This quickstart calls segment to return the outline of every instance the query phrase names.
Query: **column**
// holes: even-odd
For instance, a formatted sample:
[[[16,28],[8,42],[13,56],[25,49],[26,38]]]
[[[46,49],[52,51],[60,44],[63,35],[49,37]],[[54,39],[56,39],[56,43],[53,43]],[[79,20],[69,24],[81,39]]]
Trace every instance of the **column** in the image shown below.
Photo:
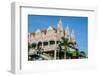
[[[54,51],[54,58],[56,61],[56,57],[57,53],[56,55],[57,51],[56,53],[56,47]],[[57,46],[56,44],[56,40],[55,43],[55,47]]]

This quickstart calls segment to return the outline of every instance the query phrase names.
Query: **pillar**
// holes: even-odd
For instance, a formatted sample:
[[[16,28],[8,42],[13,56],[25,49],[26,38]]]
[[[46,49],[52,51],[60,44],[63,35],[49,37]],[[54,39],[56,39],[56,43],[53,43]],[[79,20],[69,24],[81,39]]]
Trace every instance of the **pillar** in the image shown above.
[[[54,58],[56,61],[57,58],[56,57],[57,53],[55,48],[54,53]],[[56,40],[55,42],[55,46],[58,46],[56,44]]]

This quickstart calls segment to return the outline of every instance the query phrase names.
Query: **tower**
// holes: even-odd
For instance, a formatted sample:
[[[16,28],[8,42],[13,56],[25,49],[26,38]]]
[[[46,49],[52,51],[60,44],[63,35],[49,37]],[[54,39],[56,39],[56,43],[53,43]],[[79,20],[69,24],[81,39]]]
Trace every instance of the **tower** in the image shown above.
[[[65,29],[65,38],[68,38],[70,41],[70,31],[68,25],[67,26]]]
[[[59,39],[64,36],[64,32],[62,23],[61,18],[58,23],[57,30],[58,37]]]
[[[76,42],[75,38],[75,34],[73,30],[72,30],[70,35],[71,39],[71,42],[75,43]]]
[[[58,23],[57,29],[60,31],[63,31],[62,23],[61,18]]]

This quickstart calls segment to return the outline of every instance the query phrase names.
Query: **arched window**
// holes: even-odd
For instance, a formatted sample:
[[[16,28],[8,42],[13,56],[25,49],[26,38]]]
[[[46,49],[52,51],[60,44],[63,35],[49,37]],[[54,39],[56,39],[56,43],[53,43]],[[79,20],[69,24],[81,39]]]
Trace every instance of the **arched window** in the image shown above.
[[[42,46],[42,42],[40,42],[42,41],[38,42],[38,46]]]
[[[36,43],[32,43],[32,48],[36,48]]]

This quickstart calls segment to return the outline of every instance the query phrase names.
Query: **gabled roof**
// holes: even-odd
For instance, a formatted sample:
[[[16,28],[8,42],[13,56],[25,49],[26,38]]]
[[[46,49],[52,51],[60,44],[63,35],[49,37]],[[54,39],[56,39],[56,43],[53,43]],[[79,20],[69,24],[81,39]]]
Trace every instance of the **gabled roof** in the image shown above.
[[[52,26],[49,26],[47,30],[53,30]]]

